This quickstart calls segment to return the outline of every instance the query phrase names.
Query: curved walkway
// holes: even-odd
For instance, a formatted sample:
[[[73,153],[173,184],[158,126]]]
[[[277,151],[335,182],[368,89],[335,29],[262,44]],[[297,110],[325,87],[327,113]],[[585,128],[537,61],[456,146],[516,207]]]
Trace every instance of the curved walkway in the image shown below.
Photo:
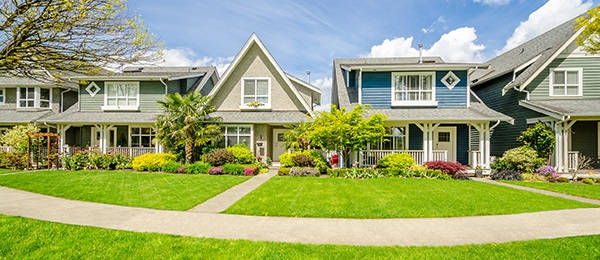
[[[597,221],[600,217],[600,208],[563,210],[510,215],[421,219],[327,219],[248,216],[208,213],[159,210],[111,205],[63,199],[4,187],[0,187],[0,214],[10,215],[62,223],[131,231],[160,233],[187,236],[229,239],[236,239],[321,244],[373,245],[384,246],[398,245],[405,246],[434,246],[508,242],[512,241],[585,235],[600,234],[600,226]]]

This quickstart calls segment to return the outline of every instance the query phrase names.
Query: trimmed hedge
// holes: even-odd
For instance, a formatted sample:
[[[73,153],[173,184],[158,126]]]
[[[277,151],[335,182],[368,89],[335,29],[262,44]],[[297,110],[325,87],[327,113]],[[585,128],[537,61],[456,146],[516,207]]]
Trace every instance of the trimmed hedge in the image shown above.
[[[191,174],[208,174],[208,172],[211,167],[212,166],[208,163],[202,162],[195,162],[197,163],[190,164],[186,166],[186,173]]]
[[[133,159],[132,164],[134,170],[143,171],[158,171],[162,170],[162,166],[169,162],[174,162],[176,159],[175,155],[168,153],[151,153],[147,154],[141,155]]]
[[[394,154],[390,154],[385,156],[377,162],[377,167],[380,168],[393,168],[398,169],[407,168],[415,165],[416,164],[414,159],[410,154],[404,153],[398,153]]]

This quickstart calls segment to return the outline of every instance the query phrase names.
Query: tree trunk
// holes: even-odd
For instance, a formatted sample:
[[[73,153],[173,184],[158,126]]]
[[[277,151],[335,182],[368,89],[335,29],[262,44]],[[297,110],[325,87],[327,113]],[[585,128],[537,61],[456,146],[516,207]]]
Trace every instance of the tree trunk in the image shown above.
[[[190,164],[192,160],[193,150],[193,146],[192,142],[188,140],[185,144],[185,164]]]

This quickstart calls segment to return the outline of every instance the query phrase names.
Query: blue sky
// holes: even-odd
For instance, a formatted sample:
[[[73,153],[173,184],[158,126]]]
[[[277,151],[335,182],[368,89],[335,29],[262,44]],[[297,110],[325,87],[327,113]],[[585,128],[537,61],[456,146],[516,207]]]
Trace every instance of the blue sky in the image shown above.
[[[284,70],[303,79],[307,70],[311,70],[311,82],[323,89],[330,87],[333,58],[366,57],[417,56],[418,43],[423,43],[425,56],[442,56],[447,62],[485,62],[498,54],[540,34],[584,12],[600,2],[591,0],[404,0],[355,1],[343,0],[332,1],[238,0],[210,1],[200,0],[129,0],[129,8],[141,14],[147,27],[165,44],[166,54],[163,65],[175,66],[202,65],[216,65],[221,74],[254,31]]]

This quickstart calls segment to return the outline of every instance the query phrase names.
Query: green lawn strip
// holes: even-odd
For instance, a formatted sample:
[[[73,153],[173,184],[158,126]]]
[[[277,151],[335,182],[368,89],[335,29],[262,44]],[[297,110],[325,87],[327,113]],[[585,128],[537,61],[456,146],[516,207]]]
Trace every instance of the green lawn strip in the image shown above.
[[[503,181],[503,182],[527,187],[539,189],[561,193],[566,194],[588,198],[600,200],[600,185],[592,185],[573,183],[557,183],[541,182],[519,181]]]
[[[473,181],[450,181],[419,179],[408,179],[392,178],[359,180],[353,179],[274,177],[227,209],[225,213],[235,214],[302,217],[345,218],[427,218],[510,214],[597,206],[584,203]]]
[[[270,242],[257,242],[242,240],[230,240],[199,238],[149,233],[141,233],[62,224],[9,216],[0,215],[0,258],[4,259],[399,259],[540,259],[593,259],[600,254],[600,235],[492,244],[436,247],[387,247],[297,244]]]
[[[0,185],[17,189],[69,199],[103,203],[139,207],[174,210],[187,210],[244,181],[250,178],[242,176],[179,175],[171,174],[145,173],[122,171],[38,171],[9,175],[0,175]]]
[[[1,169],[0,167],[0,175],[2,174],[9,173],[13,173],[22,171],[22,170],[6,169]]]

